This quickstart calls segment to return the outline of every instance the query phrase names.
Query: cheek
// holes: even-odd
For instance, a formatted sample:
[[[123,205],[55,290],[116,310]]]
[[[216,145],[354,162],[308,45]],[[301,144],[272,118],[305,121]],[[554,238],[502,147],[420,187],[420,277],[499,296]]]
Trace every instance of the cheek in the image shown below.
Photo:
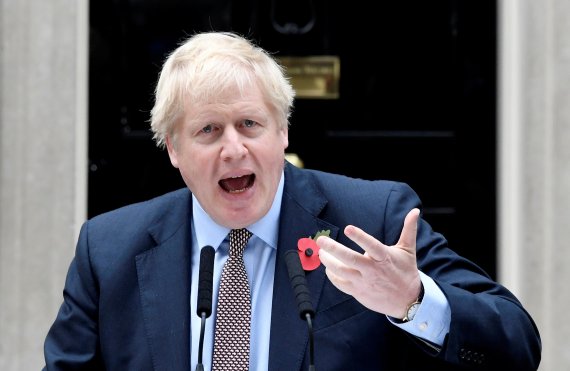
[[[219,165],[217,161],[216,153],[208,147],[198,146],[178,153],[178,157],[179,169],[186,177],[194,179],[198,182],[200,180],[205,180],[212,176],[217,165]]]
[[[205,182],[204,176],[205,172],[203,168],[199,168],[199,162],[189,160],[185,158],[179,162],[178,169],[183,180],[186,185],[190,188],[193,193],[199,193],[199,189],[201,184]]]

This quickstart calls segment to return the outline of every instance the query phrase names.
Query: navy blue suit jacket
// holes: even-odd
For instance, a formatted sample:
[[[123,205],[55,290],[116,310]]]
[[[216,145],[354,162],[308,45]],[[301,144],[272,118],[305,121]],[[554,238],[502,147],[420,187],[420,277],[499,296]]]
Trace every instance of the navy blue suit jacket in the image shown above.
[[[64,301],[45,341],[46,369],[51,370],[147,370],[188,371],[190,358],[190,305],[190,266],[191,246],[191,194],[186,188],[151,200],[122,208],[93,218],[82,226],[75,257],[70,266],[64,290]],[[447,297],[452,313],[450,330],[442,350],[437,354],[415,338],[390,323],[385,316],[368,310],[353,298],[337,290],[327,279],[323,265],[306,275],[316,313],[314,321],[315,366],[319,371],[438,370],[534,370],[538,367],[541,351],[539,334],[531,318],[509,291],[493,281],[476,265],[449,250],[445,239],[420,219],[417,240],[418,268],[433,278]],[[355,224],[390,246],[398,241],[405,215],[414,207],[421,207],[419,198],[407,185],[395,182],[358,180],[316,171],[299,169],[287,164],[280,222],[273,300],[269,362],[269,370],[294,371],[308,369],[308,324],[300,320],[283,257],[285,250],[296,249],[298,239],[310,236],[321,230],[330,230],[332,238],[359,251],[358,247],[343,235],[342,228],[348,224]]]

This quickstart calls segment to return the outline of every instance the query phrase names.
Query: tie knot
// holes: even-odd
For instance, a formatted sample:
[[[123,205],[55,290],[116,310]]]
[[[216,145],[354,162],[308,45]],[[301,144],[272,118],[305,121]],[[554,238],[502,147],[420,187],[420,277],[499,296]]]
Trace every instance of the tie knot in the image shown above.
[[[230,238],[230,246],[229,253],[230,257],[238,256],[242,256],[246,245],[249,239],[252,235],[252,233],[243,227],[242,229],[232,229],[229,234]]]

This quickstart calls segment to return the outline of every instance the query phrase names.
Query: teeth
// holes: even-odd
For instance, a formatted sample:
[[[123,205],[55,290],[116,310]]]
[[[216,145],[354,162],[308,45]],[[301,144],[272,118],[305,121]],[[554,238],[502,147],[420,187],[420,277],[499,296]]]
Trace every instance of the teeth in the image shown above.
[[[234,194],[243,192],[247,189],[243,188],[245,189],[235,190],[231,190],[228,192]]]

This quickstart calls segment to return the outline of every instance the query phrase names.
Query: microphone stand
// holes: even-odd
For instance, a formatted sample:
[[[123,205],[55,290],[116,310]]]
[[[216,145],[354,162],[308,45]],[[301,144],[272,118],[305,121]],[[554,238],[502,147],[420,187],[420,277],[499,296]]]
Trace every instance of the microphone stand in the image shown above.
[[[198,361],[196,367],[196,371],[204,371],[204,367],[202,362],[203,346],[205,330],[206,317],[206,313],[202,311],[201,316],[201,327],[199,340]]]
[[[305,317],[305,318],[307,322],[309,334],[309,371],[316,371],[314,363],[314,338],[312,322],[311,314],[306,312]]]

